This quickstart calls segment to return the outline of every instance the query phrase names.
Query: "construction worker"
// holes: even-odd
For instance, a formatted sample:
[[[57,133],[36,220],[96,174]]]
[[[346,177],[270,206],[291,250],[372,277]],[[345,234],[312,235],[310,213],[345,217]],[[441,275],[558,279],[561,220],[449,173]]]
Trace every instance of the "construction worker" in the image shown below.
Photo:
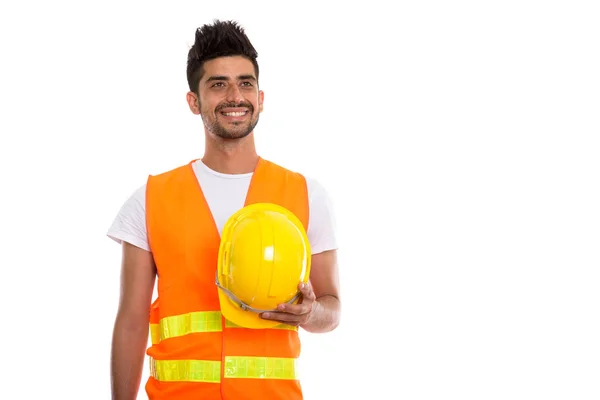
[[[203,157],[160,174],[152,176],[124,203],[108,232],[109,237],[122,244],[121,291],[112,340],[111,363],[111,386],[113,400],[134,400],[140,388],[145,353],[150,357],[150,370],[145,389],[149,399],[231,399],[298,400],[303,398],[295,361],[301,356],[298,329],[314,332],[328,332],[338,327],[340,315],[337,247],[331,203],[325,188],[316,181],[260,157],[255,149],[254,130],[263,109],[264,92],[259,89],[259,70],[256,51],[242,28],[235,21],[217,21],[197,28],[194,44],[188,52],[187,75],[189,87],[187,102],[192,113],[201,117],[204,125],[205,145]],[[222,296],[234,286],[227,281],[221,236],[229,235],[232,227],[224,228],[240,210],[259,204],[265,207],[281,207],[277,218],[258,217],[243,234],[230,240],[237,245],[235,258],[245,260],[236,267],[252,280],[251,258],[243,258],[254,248],[250,240],[259,225],[283,229],[291,223],[299,229],[299,236],[291,233],[284,243],[275,242],[273,251],[294,252],[302,260],[304,249],[309,249],[310,277],[303,276],[295,262],[290,276],[298,277],[296,302],[284,296],[274,311],[268,305],[260,307],[231,307],[229,302],[242,295]],[[241,319],[234,318],[233,309],[243,313]],[[303,248],[304,232],[309,245]],[[153,302],[154,284],[158,295]],[[150,330],[152,345],[147,349]],[[249,299],[235,301],[248,305]]]

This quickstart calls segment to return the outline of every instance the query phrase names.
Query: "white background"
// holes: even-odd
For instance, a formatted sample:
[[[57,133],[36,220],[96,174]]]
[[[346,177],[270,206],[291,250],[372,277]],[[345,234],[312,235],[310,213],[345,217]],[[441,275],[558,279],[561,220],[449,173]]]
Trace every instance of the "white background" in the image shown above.
[[[185,62],[195,28],[215,18],[238,19],[258,50],[266,108],[255,131],[260,155],[321,180],[333,198],[338,222],[344,312],[342,325],[333,334],[303,335],[303,384],[307,399],[387,398],[413,400],[440,399],[600,399],[599,245],[600,235],[599,145],[600,79],[600,15],[591,1],[518,1],[313,2],[89,1],[3,2],[0,8],[1,260],[1,397],[15,399],[108,399],[110,342],[119,293],[120,247],[104,235],[122,203],[150,174],[163,171],[203,155],[202,120],[190,113],[185,102]]]

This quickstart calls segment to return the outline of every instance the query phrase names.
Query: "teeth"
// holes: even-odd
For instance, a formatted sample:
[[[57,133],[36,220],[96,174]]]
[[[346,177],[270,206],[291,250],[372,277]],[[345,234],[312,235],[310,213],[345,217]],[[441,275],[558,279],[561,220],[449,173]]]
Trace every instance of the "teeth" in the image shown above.
[[[246,114],[246,112],[230,112],[228,113],[224,113],[224,115],[229,116],[242,116]]]

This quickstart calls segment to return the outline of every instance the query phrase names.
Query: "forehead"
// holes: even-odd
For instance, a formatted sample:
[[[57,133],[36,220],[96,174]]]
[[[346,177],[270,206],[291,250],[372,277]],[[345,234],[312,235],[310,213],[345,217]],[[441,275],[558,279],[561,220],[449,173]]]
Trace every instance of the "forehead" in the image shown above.
[[[227,57],[221,57],[207,61],[203,65],[204,72],[202,80],[206,80],[212,76],[222,76],[234,79],[238,76],[243,75],[248,75],[255,76],[254,66],[251,61],[241,56],[229,56]]]

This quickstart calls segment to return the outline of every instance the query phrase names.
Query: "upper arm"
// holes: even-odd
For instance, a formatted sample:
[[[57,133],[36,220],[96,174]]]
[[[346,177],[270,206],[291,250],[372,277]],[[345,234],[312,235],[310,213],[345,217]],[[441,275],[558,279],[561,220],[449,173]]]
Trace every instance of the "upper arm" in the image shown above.
[[[307,178],[307,183],[309,191],[309,204],[310,208],[308,229],[307,233],[312,250],[310,280],[314,293],[317,298],[328,295],[335,297],[339,300],[339,278],[337,256],[337,242],[334,211],[332,202],[326,189],[316,180],[311,178]]]
[[[120,294],[118,315],[118,319],[132,328],[140,328],[147,329],[149,321],[149,313],[152,297],[156,275],[156,267],[151,253],[124,241],[122,244],[122,253]]]
[[[324,296],[332,296],[339,300],[340,300],[340,288],[338,267],[337,258],[337,250],[329,250],[317,254],[313,254],[311,258],[311,262],[310,283],[317,299]]]

